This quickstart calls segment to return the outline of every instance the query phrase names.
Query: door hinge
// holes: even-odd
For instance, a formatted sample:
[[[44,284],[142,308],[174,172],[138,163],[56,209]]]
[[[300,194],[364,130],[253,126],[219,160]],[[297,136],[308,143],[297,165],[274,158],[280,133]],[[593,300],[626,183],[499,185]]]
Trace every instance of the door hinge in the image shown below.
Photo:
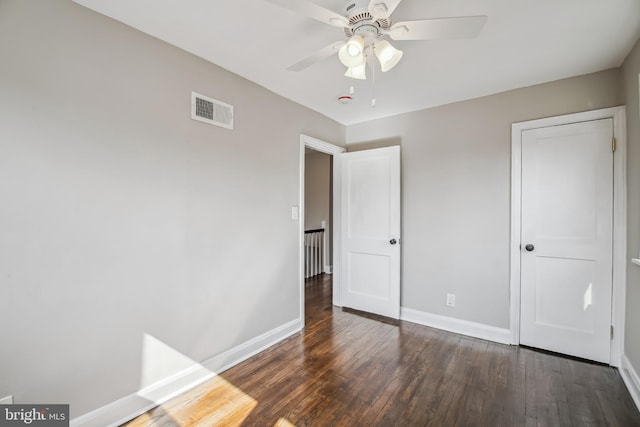
[[[613,339],[614,337],[614,328],[612,324],[610,327],[610,339]]]
[[[612,140],[612,152],[615,152],[617,147],[617,142],[615,137],[613,137]]]

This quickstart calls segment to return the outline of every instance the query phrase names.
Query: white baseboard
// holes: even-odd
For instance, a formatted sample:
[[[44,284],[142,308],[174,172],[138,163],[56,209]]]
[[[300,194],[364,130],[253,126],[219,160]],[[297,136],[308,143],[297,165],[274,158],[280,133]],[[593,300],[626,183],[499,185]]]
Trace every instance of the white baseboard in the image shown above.
[[[511,340],[511,334],[510,330],[473,322],[435,314],[425,312],[405,307],[401,307],[400,319],[402,320],[451,332],[473,337],[504,344],[510,344]]]
[[[11,395],[8,396],[0,399],[0,405],[9,405],[13,404],[13,396]]]
[[[165,402],[170,399],[191,389],[264,350],[287,338],[302,329],[301,319],[296,319],[263,334],[198,364],[169,377],[152,385],[72,420],[70,425],[76,427],[91,427],[118,426]]]
[[[640,409],[640,377],[624,353],[621,358],[621,365],[619,371],[625,384],[635,403],[639,411]]]
[[[285,339],[298,332],[302,329],[302,324],[300,320],[296,319],[265,333],[246,342],[209,359],[203,364],[207,369],[221,373]]]

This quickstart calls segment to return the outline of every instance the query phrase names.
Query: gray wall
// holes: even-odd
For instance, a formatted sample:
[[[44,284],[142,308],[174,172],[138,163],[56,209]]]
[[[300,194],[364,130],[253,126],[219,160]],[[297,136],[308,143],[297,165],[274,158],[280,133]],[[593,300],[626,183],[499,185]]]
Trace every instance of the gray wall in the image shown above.
[[[336,143],[344,142],[346,128],[222,69],[69,1],[1,0],[0,5],[0,319],[0,398],[13,393],[17,402],[71,403],[72,418],[138,391],[141,385],[144,334],[149,334],[192,360],[201,361],[299,317],[298,223],[291,220],[291,206],[299,203],[299,133],[303,133]],[[190,95],[192,90],[236,105],[234,132],[190,120]]]
[[[623,104],[619,81],[620,71],[616,69],[511,91],[495,95],[370,122],[349,126],[347,130],[348,148],[365,143],[370,146],[400,143],[402,152],[402,230],[403,248],[401,302],[403,307],[509,329],[509,256],[511,123]],[[450,308],[445,305],[446,292],[456,294],[456,308]]]
[[[628,195],[628,229],[627,252],[628,258],[639,258],[640,252],[640,115],[639,100],[640,94],[638,83],[640,68],[640,40],[625,60],[622,69],[622,81],[626,103],[628,139],[628,159],[627,163]],[[632,364],[636,372],[640,372],[640,319],[640,267],[629,262],[627,270],[626,319],[625,353]]]

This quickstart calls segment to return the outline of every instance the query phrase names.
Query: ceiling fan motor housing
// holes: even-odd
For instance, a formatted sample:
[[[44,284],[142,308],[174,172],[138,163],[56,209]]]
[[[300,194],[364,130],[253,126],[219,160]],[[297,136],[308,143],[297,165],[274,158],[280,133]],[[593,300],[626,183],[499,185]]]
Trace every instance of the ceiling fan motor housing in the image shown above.
[[[349,20],[349,27],[345,27],[344,30],[347,37],[358,35],[362,37],[366,40],[380,39],[384,37],[383,31],[389,30],[391,20],[383,18],[374,20],[368,9],[370,0],[351,0],[347,2],[346,13]]]

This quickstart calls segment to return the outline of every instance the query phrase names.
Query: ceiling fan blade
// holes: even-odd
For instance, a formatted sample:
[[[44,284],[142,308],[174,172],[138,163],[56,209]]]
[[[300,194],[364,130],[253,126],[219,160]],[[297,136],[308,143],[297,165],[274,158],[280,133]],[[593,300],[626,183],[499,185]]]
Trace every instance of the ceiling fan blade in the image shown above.
[[[317,5],[307,0],[265,0],[271,3],[319,21],[326,24],[341,28],[347,27],[349,24],[347,18],[337,13]]]
[[[402,0],[371,0],[369,5],[368,10],[374,19],[387,18],[392,14],[401,1]]]
[[[315,52],[309,56],[294,64],[288,67],[287,70],[296,72],[301,71],[309,67],[314,64],[323,60],[337,53],[338,51],[345,43],[344,41],[340,41],[332,44],[321,49]]]
[[[467,17],[441,18],[399,22],[396,23],[389,29],[388,34],[393,40],[423,40],[456,39],[473,38],[478,36],[486,23],[488,18],[487,16],[468,16]]]

